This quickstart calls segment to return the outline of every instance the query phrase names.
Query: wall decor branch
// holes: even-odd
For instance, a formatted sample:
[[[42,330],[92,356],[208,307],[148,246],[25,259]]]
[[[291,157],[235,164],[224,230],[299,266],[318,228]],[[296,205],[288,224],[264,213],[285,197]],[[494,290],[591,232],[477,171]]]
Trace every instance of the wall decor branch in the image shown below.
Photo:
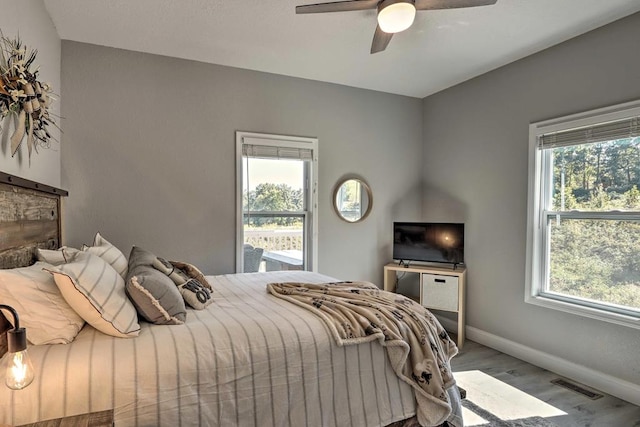
[[[14,39],[6,38],[0,30],[0,135],[3,125],[8,125],[13,118],[14,131],[10,139],[12,158],[16,154],[23,141],[26,139],[30,160],[32,151],[37,152],[38,147],[48,148],[53,138],[48,130],[50,125],[57,126],[49,111],[50,106],[53,99],[51,85],[38,80],[39,67],[33,65],[37,55],[37,50],[27,48],[18,37]]]

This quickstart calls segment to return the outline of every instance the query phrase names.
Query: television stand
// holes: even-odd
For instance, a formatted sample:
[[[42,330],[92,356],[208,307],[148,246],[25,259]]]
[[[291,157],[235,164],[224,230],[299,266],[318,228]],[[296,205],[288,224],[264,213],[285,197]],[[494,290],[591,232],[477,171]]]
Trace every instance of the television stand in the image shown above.
[[[465,338],[465,293],[466,267],[449,268],[418,265],[411,266],[403,264],[390,263],[384,266],[384,290],[396,293],[397,272],[409,272],[419,274],[420,294],[419,303],[429,309],[457,313],[457,347],[462,348]]]

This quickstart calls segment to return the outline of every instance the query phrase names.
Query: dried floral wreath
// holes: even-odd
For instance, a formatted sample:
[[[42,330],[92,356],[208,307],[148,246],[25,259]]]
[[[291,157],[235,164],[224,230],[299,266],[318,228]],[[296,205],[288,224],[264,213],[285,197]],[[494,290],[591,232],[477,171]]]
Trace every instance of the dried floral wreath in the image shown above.
[[[37,81],[38,67],[32,72],[31,68],[37,55],[37,50],[31,50],[24,46],[18,37],[14,39],[5,38],[0,31],[0,136],[2,132],[2,125],[7,122],[6,117],[14,117],[14,132],[11,137],[11,155],[15,155],[26,136],[29,158],[33,150],[37,151],[38,146],[48,148],[53,137],[47,129],[49,125],[57,126],[49,111],[52,100],[50,84]]]

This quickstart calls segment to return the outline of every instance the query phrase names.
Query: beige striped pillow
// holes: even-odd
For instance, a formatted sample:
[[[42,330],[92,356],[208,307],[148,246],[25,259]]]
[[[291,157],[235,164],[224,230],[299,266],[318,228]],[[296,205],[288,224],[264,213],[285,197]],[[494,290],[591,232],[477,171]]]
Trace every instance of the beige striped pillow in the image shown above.
[[[54,276],[55,282],[67,303],[87,322],[97,329],[106,334],[118,337],[133,337],[139,334],[140,327],[138,321],[136,309],[127,297],[125,292],[124,279],[109,264],[99,257],[90,253],[63,249],[64,256],[66,263],[47,269]],[[46,251],[40,255],[46,259]]]
[[[123,279],[126,278],[128,267],[128,262],[124,254],[115,246],[108,241],[98,232],[95,236],[93,246],[83,245],[82,250],[98,256],[114,268],[120,275]]]

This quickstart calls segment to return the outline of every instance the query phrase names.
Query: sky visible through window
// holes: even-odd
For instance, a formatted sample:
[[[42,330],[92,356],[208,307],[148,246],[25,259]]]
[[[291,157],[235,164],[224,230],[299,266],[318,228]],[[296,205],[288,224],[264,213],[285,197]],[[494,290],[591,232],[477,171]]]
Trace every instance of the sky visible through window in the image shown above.
[[[257,186],[262,183],[285,184],[295,190],[301,190],[303,186],[303,172],[304,162],[299,160],[282,160],[272,159],[244,158],[244,161],[249,163],[245,163],[245,174],[243,182],[243,187],[244,191],[251,190],[255,190]]]

